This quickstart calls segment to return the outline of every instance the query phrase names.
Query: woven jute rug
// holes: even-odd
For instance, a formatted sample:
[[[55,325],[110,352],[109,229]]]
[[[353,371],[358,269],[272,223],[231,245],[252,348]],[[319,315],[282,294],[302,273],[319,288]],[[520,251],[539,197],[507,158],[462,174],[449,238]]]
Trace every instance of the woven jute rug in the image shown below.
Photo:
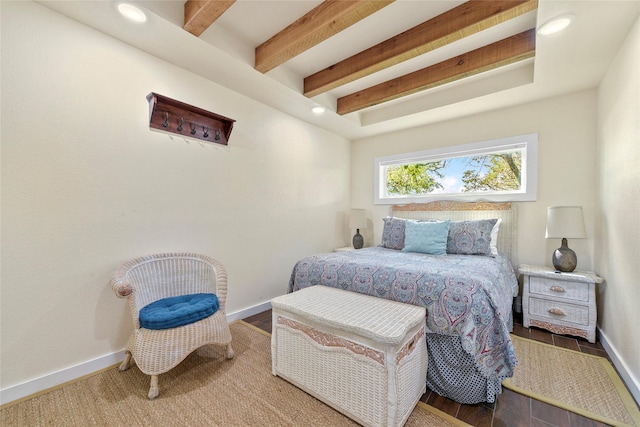
[[[149,377],[143,374],[134,366],[122,373],[115,367],[20,402],[6,405],[0,409],[0,426],[11,426],[184,426],[357,426],[357,424],[325,404],[271,373],[270,335],[242,321],[231,324],[235,357],[227,361],[220,350],[206,347],[193,353],[174,369],[159,376],[160,394],[155,400],[148,400]],[[411,414],[405,426],[467,426],[467,424],[421,402]]]
[[[517,392],[598,421],[615,426],[640,426],[640,412],[633,398],[609,361],[605,358],[558,347],[512,335],[512,339],[519,364],[515,369],[514,376],[502,382],[505,387]]]

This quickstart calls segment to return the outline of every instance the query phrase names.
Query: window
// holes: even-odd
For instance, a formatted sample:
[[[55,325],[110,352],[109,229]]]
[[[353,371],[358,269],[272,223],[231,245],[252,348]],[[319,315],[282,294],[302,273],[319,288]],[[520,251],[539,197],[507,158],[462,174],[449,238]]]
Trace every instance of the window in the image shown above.
[[[435,200],[492,201],[532,201],[536,199],[537,144],[538,134],[528,134],[519,136],[424,151],[377,158],[374,165],[375,191],[374,204],[398,204],[427,202]]]

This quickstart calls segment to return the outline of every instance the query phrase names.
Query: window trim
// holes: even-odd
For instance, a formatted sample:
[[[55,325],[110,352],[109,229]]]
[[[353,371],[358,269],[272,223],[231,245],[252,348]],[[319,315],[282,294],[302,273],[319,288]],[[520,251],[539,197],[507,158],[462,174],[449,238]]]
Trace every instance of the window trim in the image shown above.
[[[437,200],[507,202],[520,201],[536,201],[537,195],[538,133],[527,134],[460,145],[374,158],[374,204],[398,204],[421,203]],[[384,167],[413,162],[431,162],[444,159],[490,153],[520,147],[524,146],[522,180],[523,189],[516,192],[486,193],[439,193],[422,195],[400,196],[387,196],[386,187]]]

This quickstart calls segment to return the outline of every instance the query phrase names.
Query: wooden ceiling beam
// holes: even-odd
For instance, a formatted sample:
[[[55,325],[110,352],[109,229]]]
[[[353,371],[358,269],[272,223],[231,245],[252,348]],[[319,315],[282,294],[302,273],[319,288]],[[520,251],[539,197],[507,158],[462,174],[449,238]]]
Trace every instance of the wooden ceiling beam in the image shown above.
[[[538,0],[471,0],[423,23],[314,74],[304,78],[304,94],[308,97],[312,97],[399,63],[418,56],[536,9]]]
[[[262,44],[255,49],[255,69],[263,73],[267,72],[314,46],[372,14],[393,2],[395,0],[358,0],[354,1],[338,0],[325,0],[325,1]]]
[[[214,22],[230,7],[234,4],[236,0],[187,0],[184,5],[184,29],[194,35],[198,37]]]
[[[534,57],[535,53],[535,28],[521,33],[428,67],[340,98],[337,102],[337,113],[343,115],[418,92],[468,77],[526,59]]]

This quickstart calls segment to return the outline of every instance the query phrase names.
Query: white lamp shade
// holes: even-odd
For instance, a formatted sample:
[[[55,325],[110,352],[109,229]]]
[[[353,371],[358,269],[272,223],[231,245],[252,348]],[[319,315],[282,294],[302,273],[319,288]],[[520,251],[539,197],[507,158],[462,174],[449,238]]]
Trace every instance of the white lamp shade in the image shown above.
[[[548,207],[546,231],[546,238],[586,238],[582,207],[578,206],[557,206],[555,207]]]
[[[366,228],[366,209],[352,209],[349,220],[349,229],[362,229]]]

